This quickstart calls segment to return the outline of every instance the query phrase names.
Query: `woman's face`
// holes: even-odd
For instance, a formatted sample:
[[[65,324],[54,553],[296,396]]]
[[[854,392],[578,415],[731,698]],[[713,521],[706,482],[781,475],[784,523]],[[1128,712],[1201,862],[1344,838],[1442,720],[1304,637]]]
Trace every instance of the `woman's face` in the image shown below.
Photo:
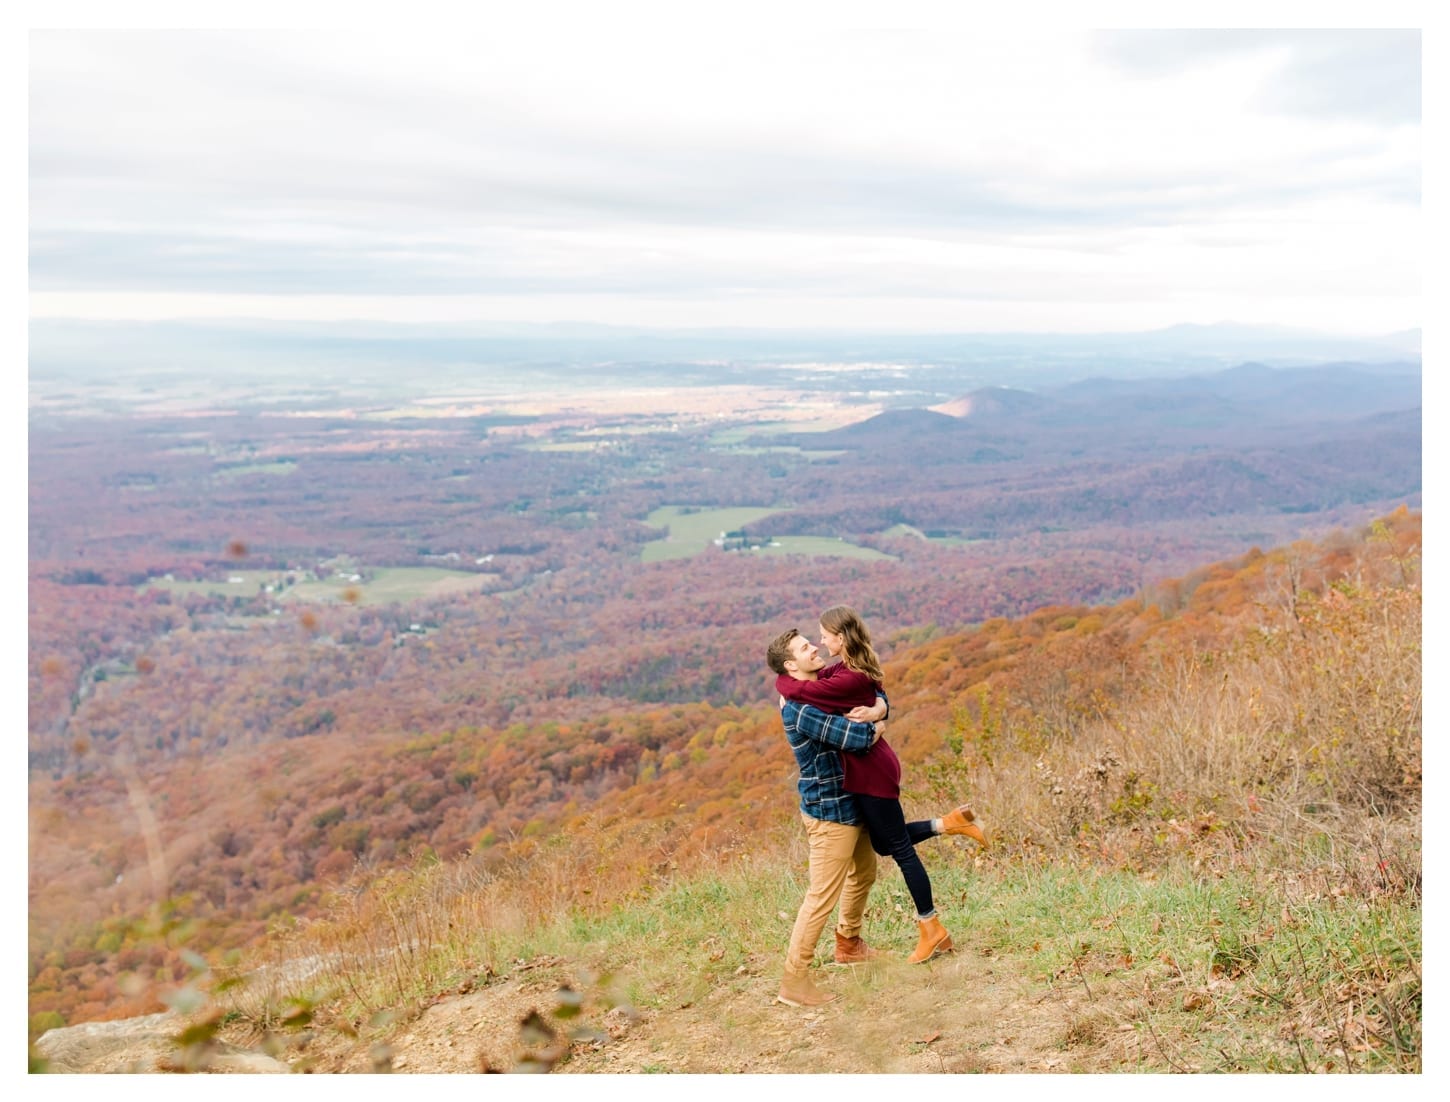
[[[819,625],[821,644],[832,656],[840,656],[844,644],[844,636],[829,631],[824,625]]]

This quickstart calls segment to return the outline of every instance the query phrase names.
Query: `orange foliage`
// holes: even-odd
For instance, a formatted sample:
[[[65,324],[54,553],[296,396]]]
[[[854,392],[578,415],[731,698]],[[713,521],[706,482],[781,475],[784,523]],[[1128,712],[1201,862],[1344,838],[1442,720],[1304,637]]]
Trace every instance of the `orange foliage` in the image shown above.
[[[311,912],[324,885],[348,878],[361,863],[381,868],[427,846],[446,859],[473,850],[482,863],[527,851],[535,838],[604,811],[605,823],[660,822],[698,846],[790,822],[795,808],[793,766],[774,708],[686,702],[641,708],[633,702],[585,696],[549,721],[431,726],[419,721],[440,694],[458,693],[461,708],[478,702],[465,677],[443,681],[406,646],[366,656],[360,665],[327,636],[273,638],[270,683],[246,664],[254,653],[219,636],[175,633],[147,648],[148,675],[128,685],[129,702],[100,682],[71,737],[92,744],[61,773],[31,777],[32,822],[42,828],[31,866],[31,1008],[60,1010],[71,1021],[143,1005],[148,995],[126,995],[117,984],[123,973],[175,971],[181,946],[206,952],[248,944],[274,919]],[[1155,653],[1223,638],[1247,625],[1291,629],[1305,601],[1326,595],[1343,576],[1392,578],[1416,567],[1421,516],[1401,510],[1362,533],[1338,536],[1321,548],[1303,545],[1245,555],[1110,607],[1055,604],[1015,620],[1000,618],[888,654],[885,666],[893,710],[890,738],[910,770],[944,752],[948,734],[997,710],[1010,721],[1067,725],[1130,687],[1139,665]],[[164,936],[147,933],[146,916],[164,900],[188,921]],[[233,671],[219,695],[187,687],[200,672],[221,666]],[[318,613],[323,631],[362,630],[358,610]],[[141,759],[140,787],[129,786],[111,764],[124,751]],[[153,727],[139,737],[127,727],[137,698],[154,708]],[[711,642],[746,647],[758,660],[759,638],[741,641],[722,625]],[[150,809],[160,836],[149,839],[136,816],[138,798]],[[389,666],[396,674],[386,695],[369,689]],[[175,753],[143,753],[152,732]],[[762,664],[756,675],[762,700],[770,682]],[[275,710],[279,696],[296,702],[291,712]],[[273,723],[283,724],[281,741],[266,739]]]

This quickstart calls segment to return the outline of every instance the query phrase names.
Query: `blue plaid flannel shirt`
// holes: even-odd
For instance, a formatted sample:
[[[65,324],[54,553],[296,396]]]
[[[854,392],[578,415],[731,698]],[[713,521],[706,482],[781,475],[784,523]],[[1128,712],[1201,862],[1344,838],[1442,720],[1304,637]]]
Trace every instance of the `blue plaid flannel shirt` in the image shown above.
[[[787,701],[781,712],[787,738],[798,764],[800,776],[798,783],[801,811],[816,819],[852,825],[860,823],[854,799],[842,789],[843,771],[837,750],[859,751],[870,747],[875,732],[872,724],[855,722],[823,712],[813,706]]]

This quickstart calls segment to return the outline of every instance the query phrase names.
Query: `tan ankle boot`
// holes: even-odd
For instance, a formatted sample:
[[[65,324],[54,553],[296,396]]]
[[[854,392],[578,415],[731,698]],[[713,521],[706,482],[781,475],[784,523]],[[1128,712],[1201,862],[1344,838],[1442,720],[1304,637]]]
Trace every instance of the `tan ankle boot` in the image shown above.
[[[970,836],[984,847],[988,844],[984,832],[974,823],[975,815],[970,806],[964,805],[942,816],[943,832],[947,834]]]
[[[950,936],[936,916],[928,919],[918,921],[919,931],[919,942],[915,949],[908,957],[908,964],[924,963],[937,954],[953,950],[953,944]]]
[[[807,975],[794,975],[787,973],[783,979],[776,1001],[797,1007],[808,1008],[819,1006],[835,1000],[839,996],[819,991]]]
[[[859,935],[848,939],[836,931],[835,940],[834,962],[838,964],[851,965],[865,962],[880,956],[878,951],[869,947]]]

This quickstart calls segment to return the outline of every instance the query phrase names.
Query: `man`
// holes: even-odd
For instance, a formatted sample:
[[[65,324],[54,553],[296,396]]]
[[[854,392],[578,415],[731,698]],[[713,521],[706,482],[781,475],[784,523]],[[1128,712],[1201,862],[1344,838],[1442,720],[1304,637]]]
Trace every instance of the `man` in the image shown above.
[[[856,722],[845,717],[828,715],[812,706],[783,701],[781,712],[786,734],[799,767],[800,806],[809,844],[809,887],[794,922],[778,1001],[798,1007],[817,1007],[838,997],[818,990],[807,973],[826,922],[839,900],[835,961],[854,964],[875,955],[859,935],[866,902],[876,875],[876,857],[852,798],[842,790],[843,772],[837,750],[866,750],[878,737],[873,722]],[[794,628],[771,642],[766,659],[773,672],[812,681],[826,664],[818,649]],[[871,721],[883,721],[889,710],[884,695],[867,712]]]

